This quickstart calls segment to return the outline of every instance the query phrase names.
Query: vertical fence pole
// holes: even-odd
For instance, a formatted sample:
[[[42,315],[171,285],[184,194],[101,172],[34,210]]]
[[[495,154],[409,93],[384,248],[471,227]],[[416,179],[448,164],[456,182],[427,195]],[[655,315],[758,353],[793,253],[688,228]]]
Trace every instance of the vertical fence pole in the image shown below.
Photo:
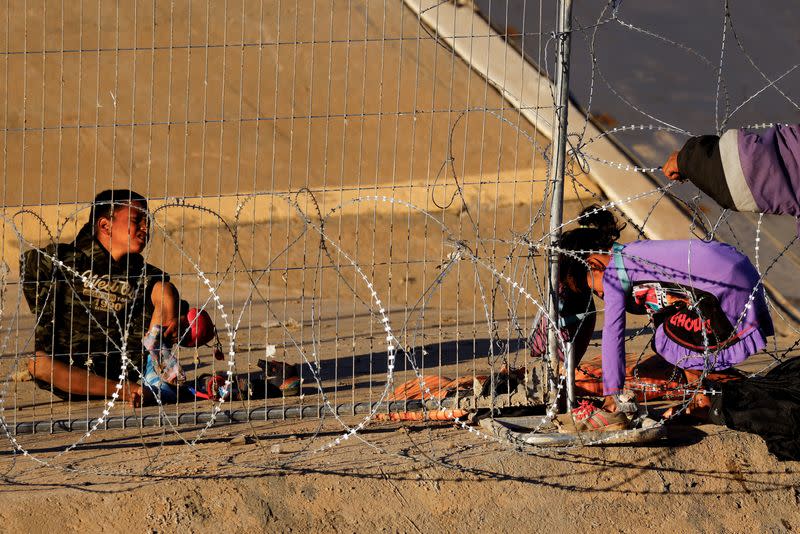
[[[569,411],[574,407],[576,394],[575,387],[575,368],[576,366],[574,350],[574,343],[570,342],[565,343],[566,348],[565,352],[566,352],[565,358],[567,377],[567,407]]]
[[[555,76],[555,119],[553,137],[554,142],[551,173],[553,192],[551,202],[550,231],[550,244],[556,244],[561,234],[560,227],[562,223],[563,201],[569,94],[569,77],[572,0],[558,0],[558,23],[556,35],[557,50]],[[550,362],[550,398],[552,402],[558,393],[557,386],[558,380],[557,376],[559,364],[557,339],[559,322],[558,303],[558,254],[551,251],[549,255],[549,281],[548,316],[555,321],[548,330],[548,347]],[[567,390],[574,388],[574,376],[567,373]],[[574,368],[569,362],[565,362],[565,369]],[[565,358],[570,357],[567,353],[573,351],[565,351]]]

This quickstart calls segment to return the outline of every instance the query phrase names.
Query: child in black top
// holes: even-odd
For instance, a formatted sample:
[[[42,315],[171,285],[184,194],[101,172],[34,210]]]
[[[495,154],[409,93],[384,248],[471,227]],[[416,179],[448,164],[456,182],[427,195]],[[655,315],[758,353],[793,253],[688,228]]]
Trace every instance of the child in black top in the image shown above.
[[[35,339],[36,355],[28,361],[28,368],[37,384],[61,397],[80,396],[91,398],[111,396],[125,371],[122,367],[122,350],[139,366],[145,331],[158,326],[166,345],[178,340],[181,301],[178,292],[166,273],[146,263],[141,255],[149,239],[147,200],[139,194],[128,190],[107,190],[96,196],[89,221],[84,225],[73,242],[49,245],[43,249],[32,249],[21,256],[21,268],[24,295],[37,320]],[[122,400],[137,405],[148,392],[129,380],[119,393]]]

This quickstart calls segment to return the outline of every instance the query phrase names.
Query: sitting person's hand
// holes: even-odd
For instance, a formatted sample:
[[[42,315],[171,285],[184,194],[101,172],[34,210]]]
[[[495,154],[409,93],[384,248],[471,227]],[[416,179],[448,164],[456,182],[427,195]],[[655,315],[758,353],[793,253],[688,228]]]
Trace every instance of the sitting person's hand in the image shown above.
[[[174,344],[178,339],[179,332],[181,323],[181,318],[175,318],[169,319],[163,322],[162,325],[161,335],[163,339],[167,341],[171,344]]]
[[[142,386],[138,384],[126,382],[123,386],[122,390],[122,400],[127,403],[133,408],[144,406]]]

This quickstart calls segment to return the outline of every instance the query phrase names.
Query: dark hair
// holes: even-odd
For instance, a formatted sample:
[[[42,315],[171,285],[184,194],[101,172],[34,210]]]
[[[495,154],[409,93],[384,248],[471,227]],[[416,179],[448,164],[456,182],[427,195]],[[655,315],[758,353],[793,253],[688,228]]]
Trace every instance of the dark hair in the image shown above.
[[[125,189],[109,189],[101,192],[94,198],[90,212],[89,220],[84,225],[79,232],[78,236],[94,235],[97,222],[100,218],[110,218],[118,207],[136,202],[144,204],[144,209],[147,210],[147,200],[140,194],[134,191]]]
[[[562,233],[557,244],[559,248],[577,252],[577,254],[569,254],[561,253],[559,259],[559,279],[563,287],[570,278],[580,292],[589,291],[587,279],[587,267],[585,262],[588,256],[587,251],[608,251],[619,238],[622,230],[627,225],[618,223],[613,213],[594,204],[583,209],[580,214],[578,220],[580,227]]]

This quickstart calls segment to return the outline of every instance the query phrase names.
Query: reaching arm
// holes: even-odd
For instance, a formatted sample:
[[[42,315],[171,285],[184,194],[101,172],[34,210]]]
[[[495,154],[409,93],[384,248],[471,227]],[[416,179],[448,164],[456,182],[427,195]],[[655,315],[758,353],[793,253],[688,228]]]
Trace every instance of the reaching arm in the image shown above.
[[[737,210],[726,179],[720,152],[720,137],[712,135],[692,137],[684,145],[681,150],[672,154],[662,168],[664,174],[671,180],[678,180],[687,179],[695,185],[724,208]]]
[[[604,395],[611,395],[620,393],[624,389],[625,375],[625,347],[624,334],[626,323],[625,296],[612,261],[607,268],[603,279],[604,321],[602,333],[602,374]]]
[[[152,290],[150,293],[150,298],[154,308],[150,326],[161,325],[165,327],[163,335],[173,342],[177,340],[179,327],[180,301],[179,295],[177,290],[173,284],[167,281],[159,281],[154,283]]]

